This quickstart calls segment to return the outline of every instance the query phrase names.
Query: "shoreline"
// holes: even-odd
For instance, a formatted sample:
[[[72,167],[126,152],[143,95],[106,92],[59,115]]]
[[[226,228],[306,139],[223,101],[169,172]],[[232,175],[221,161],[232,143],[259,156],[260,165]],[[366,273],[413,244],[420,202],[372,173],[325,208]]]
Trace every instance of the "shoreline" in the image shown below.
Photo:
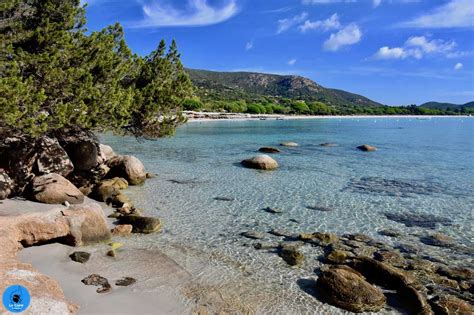
[[[235,113],[205,112],[201,112],[185,111],[184,113],[188,118],[188,122],[197,122],[220,121],[245,121],[268,120],[300,120],[323,119],[386,119],[390,118],[403,119],[409,119],[428,120],[434,118],[473,118],[472,116],[466,115],[291,115],[269,114],[257,114]]]

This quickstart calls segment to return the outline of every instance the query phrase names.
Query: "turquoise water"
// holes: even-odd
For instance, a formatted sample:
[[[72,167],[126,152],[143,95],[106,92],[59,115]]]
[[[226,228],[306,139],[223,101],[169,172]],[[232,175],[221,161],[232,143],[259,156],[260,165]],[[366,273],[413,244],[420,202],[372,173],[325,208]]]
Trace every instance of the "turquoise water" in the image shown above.
[[[313,271],[318,265],[317,257],[322,253],[314,248],[303,248],[307,258],[303,268],[291,269],[274,253],[252,249],[252,240],[243,238],[239,233],[249,230],[265,232],[273,228],[285,229],[296,233],[322,231],[338,233],[363,233],[385,242],[393,244],[402,241],[382,236],[376,232],[388,227],[400,230],[404,236],[403,242],[418,246],[425,252],[442,260],[450,259],[452,252],[419,243],[419,236],[434,231],[424,227],[407,225],[387,218],[388,214],[430,214],[444,222],[431,227],[454,238],[459,245],[473,248],[474,172],[474,118],[433,118],[428,120],[390,118],[336,119],[193,122],[180,127],[174,137],[155,141],[138,142],[132,138],[105,136],[101,139],[122,154],[133,154],[143,161],[148,171],[158,174],[157,178],[148,181],[144,186],[132,188],[126,192],[145,213],[158,216],[165,221],[165,232],[136,240],[151,247],[157,246],[169,254],[179,263],[197,272],[203,265],[192,262],[191,254],[201,261],[207,257],[216,268],[203,271],[206,281],[231,282],[235,274],[229,271],[234,265],[246,271],[242,275],[258,283],[259,292],[279,292],[292,303],[286,303],[290,312],[298,313],[317,308],[335,313],[335,308],[323,305],[301,290],[296,283],[301,278],[315,278]],[[280,165],[279,170],[267,172],[242,168],[238,163],[243,159],[256,155],[260,146],[277,146],[284,141],[298,142],[300,146],[296,148],[281,147],[283,153],[272,155]],[[375,152],[361,152],[355,147],[365,143],[376,146],[379,150]],[[282,209],[282,214],[272,214],[262,211],[266,206]],[[309,206],[327,207],[333,211],[324,212],[307,208]],[[470,264],[470,257],[455,259],[462,264]],[[325,142],[336,143],[336,147],[320,147]],[[266,241],[280,240],[266,233]],[[178,247],[192,249],[194,254]],[[217,196],[231,201],[216,200]],[[248,289],[241,288],[243,294],[248,293]],[[265,311],[276,311],[270,306]]]

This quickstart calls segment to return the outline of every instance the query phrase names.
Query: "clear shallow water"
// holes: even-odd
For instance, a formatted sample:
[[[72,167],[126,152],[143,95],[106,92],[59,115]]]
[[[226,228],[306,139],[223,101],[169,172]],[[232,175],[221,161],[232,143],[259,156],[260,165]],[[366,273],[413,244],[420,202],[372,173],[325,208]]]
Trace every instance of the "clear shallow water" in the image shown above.
[[[290,312],[302,313],[317,309],[335,313],[335,308],[324,306],[302,290],[298,284],[300,279],[315,279],[314,268],[318,266],[319,249],[304,246],[303,251],[307,257],[303,268],[290,269],[275,253],[253,250],[251,240],[243,238],[240,233],[247,230],[267,231],[276,228],[297,232],[363,233],[389,243],[395,241],[376,232],[383,228],[395,228],[403,231],[405,243],[421,246],[416,235],[432,232],[420,227],[408,227],[403,224],[389,220],[384,214],[414,212],[424,214],[431,214],[452,220],[451,226],[438,225],[435,229],[451,236],[460,244],[473,247],[474,169],[474,118],[435,118],[428,120],[371,118],[367,119],[320,119],[310,120],[193,122],[179,128],[175,137],[153,141],[138,142],[132,138],[104,136],[102,141],[110,145],[120,154],[133,154],[143,161],[148,171],[157,173],[158,177],[149,181],[143,186],[130,188],[127,193],[146,214],[159,216],[165,223],[165,233],[135,239],[151,247],[158,246],[178,262],[213,284],[236,281],[235,269],[239,271],[241,276],[256,282],[253,293],[247,286],[240,293],[255,296],[255,292],[268,292],[262,298],[282,295]],[[283,141],[294,141],[301,145],[297,148],[282,148],[282,153],[273,156],[281,166],[277,171],[265,172],[242,168],[238,162],[256,154],[260,146],[276,146]],[[450,259],[450,251],[423,245],[423,250],[442,259]],[[362,152],[354,148],[364,142],[380,148],[377,152]],[[277,215],[262,211],[266,207],[277,207],[284,211]],[[275,304],[259,311],[266,312],[285,312]],[[306,206],[322,206],[332,208],[330,212],[311,210]],[[193,262],[192,257],[208,260],[212,268]],[[325,142],[337,143],[337,147],[320,147]],[[233,201],[214,200],[215,196],[233,199]],[[278,238],[268,235],[267,241],[278,241]],[[461,264],[471,263],[467,258],[459,260]]]

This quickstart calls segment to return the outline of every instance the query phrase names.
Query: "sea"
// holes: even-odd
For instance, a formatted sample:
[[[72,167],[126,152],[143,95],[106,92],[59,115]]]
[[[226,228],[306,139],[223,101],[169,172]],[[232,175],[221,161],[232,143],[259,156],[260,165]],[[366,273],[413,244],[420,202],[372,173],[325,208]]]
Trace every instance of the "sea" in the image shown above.
[[[330,232],[338,234],[361,233],[392,246],[407,245],[418,248],[420,255],[462,266],[472,266],[472,255],[461,256],[449,249],[430,246],[419,242],[423,236],[438,232],[450,236],[460,247],[474,248],[474,117],[392,118],[335,118],[290,120],[216,121],[192,121],[178,128],[174,136],[151,141],[105,134],[101,136],[101,142],[112,146],[117,153],[134,155],[142,161],[149,173],[157,174],[143,185],[130,187],[126,192],[144,215],[156,216],[164,220],[162,233],[133,237],[129,242],[135,242],[148,249],[159,249],[185,269],[209,291],[218,292],[229,311],[280,314],[329,314],[346,312],[319,301],[315,283],[324,249],[306,245],[301,249],[305,256],[304,265],[292,268],[280,258],[275,250],[258,250],[254,248],[256,242],[275,244],[285,239],[268,233],[272,228],[294,233]],[[259,147],[278,147],[282,152],[270,155],[280,164],[274,172],[242,168],[241,161],[259,154]],[[247,231],[260,231],[264,239],[254,240],[240,235]],[[381,313],[398,314],[405,312],[396,305],[389,305]],[[391,228],[402,235],[396,238],[382,235],[379,231]],[[364,143],[377,147],[376,152],[364,152],[356,148]],[[297,147],[279,146],[286,141],[299,143]],[[184,295],[194,291],[183,283]],[[280,209],[281,213],[269,213],[267,207]],[[200,293],[203,302],[210,298]]]

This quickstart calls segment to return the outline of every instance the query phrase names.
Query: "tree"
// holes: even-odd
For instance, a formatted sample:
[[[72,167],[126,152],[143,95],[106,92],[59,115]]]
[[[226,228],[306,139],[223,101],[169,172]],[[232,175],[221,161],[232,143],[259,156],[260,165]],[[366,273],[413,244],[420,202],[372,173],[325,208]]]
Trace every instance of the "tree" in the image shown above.
[[[0,128],[22,132],[35,136],[68,128],[77,128],[89,130],[112,130],[120,132],[130,132],[137,136],[155,137],[170,134],[177,123],[182,121],[179,111],[183,99],[192,93],[190,81],[184,73],[175,41],[171,46],[168,55],[164,55],[167,46],[162,40],[155,54],[144,59],[132,54],[125,42],[122,26],[116,24],[86,36],[85,21],[85,7],[80,5],[80,0],[8,0],[1,5],[0,40],[2,44],[0,52]],[[151,69],[154,65],[162,68]],[[159,104],[151,104],[157,99]]]

